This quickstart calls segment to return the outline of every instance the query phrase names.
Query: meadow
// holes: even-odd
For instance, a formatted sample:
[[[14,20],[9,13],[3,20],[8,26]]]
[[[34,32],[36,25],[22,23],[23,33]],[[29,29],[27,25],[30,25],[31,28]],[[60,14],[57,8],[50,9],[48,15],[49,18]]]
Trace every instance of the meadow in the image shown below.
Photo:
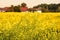
[[[31,12],[19,12],[21,13],[17,12],[0,12],[0,40],[60,40],[60,13],[43,13],[33,12],[35,13]]]

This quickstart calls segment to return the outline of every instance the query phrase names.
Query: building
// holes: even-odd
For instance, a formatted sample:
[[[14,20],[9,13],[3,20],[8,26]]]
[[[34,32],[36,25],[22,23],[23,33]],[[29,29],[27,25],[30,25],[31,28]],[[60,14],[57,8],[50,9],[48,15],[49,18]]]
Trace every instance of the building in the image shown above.
[[[4,8],[0,8],[0,12],[5,12]]]

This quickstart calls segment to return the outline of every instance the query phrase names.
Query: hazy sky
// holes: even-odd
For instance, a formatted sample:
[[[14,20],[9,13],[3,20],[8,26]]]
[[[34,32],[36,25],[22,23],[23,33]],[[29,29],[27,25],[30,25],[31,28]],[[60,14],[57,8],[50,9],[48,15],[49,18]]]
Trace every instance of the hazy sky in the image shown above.
[[[57,3],[55,4],[60,3],[60,0],[0,0],[0,7],[4,7],[12,5],[19,5],[24,2],[26,3],[28,7],[30,7],[43,3],[47,3],[48,4],[53,3]]]

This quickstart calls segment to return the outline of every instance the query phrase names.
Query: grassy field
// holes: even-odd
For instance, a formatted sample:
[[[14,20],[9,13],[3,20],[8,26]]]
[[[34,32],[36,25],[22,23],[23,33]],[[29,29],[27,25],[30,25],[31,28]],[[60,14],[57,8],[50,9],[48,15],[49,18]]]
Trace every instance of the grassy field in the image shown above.
[[[13,12],[0,12],[0,40],[60,40],[60,13],[42,13],[34,12],[36,13],[28,12],[20,12],[22,13],[15,12],[17,13]]]

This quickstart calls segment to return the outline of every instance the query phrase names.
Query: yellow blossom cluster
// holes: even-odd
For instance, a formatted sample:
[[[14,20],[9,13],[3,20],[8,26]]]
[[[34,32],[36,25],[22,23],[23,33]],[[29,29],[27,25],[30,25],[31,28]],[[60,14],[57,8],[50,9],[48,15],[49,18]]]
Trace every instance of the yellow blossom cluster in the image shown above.
[[[60,40],[60,13],[43,13],[33,12],[35,13],[31,12],[20,12],[22,13],[18,12],[1,12],[0,15],[0,40]]]

